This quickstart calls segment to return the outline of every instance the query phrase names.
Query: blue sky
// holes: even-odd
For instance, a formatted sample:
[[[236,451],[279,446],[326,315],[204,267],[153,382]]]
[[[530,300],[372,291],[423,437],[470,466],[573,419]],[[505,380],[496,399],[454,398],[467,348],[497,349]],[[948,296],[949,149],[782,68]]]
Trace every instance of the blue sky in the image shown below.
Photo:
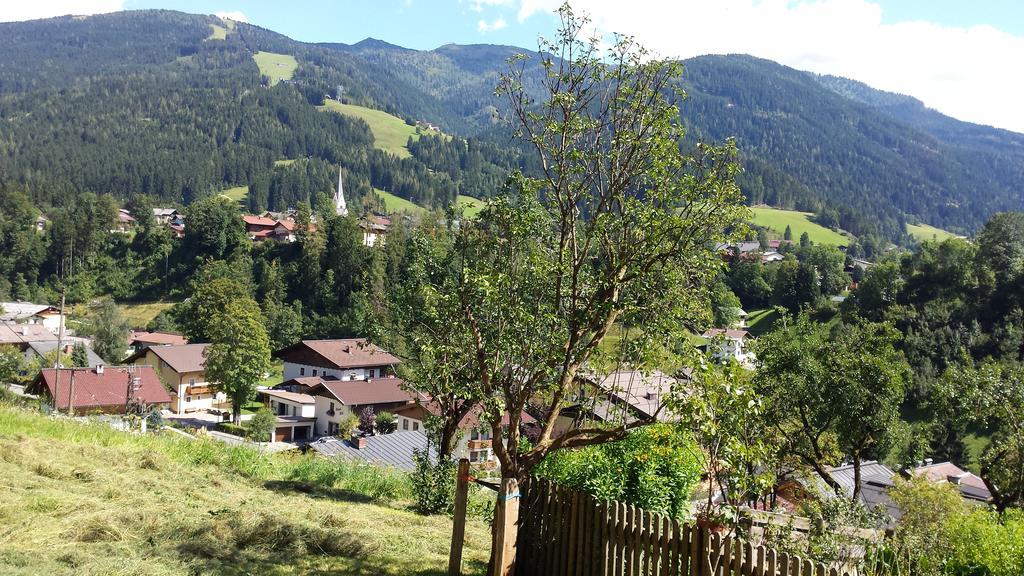
[[[881,89],[912,95],[944,113],[965,120],[1002,127],[1024,133],[1024,75],[1024,0],[573,0],[577,10],[591,14],[596,31],[628,33],[663,56],[686,57],[712,53],[745,53],[771,59],[798,69],[853,78]],[[369,36],[410,48],[429,49],[448,43],[499,43],[534,48],[538,34],[551,35],[556,23],[552,13],[560,0],[299,0],[285,1],[193,0],[36,0],[32,2],[0,2],[0,21],[36,18],[72,13],[85,14],[125,9],[166,8],[198,13],[226,13],[302,41],[354,43]]]

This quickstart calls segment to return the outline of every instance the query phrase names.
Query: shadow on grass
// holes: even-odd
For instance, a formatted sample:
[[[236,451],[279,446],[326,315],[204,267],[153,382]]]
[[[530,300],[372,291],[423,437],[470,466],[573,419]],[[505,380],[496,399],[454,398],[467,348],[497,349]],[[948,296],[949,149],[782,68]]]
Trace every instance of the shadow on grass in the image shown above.
[[[281,492],[297,493],[316,498],[321,498],[358,503],[381,503],[364,494],[346,489],[327,487],[311,482],[291,480],[271,480],[264,482],[264,487],[272,491]]]

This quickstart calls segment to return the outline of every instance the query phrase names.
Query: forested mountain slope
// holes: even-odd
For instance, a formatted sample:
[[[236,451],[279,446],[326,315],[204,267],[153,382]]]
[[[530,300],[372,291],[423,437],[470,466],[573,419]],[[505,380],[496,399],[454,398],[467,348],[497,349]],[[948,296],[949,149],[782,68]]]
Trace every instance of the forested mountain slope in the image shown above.
[[[506,170],[524,166],[501,120],[503,105],[492,93],[507,59],[521,49],[505,46],[443,46],[431,51],[415,51],[371,39],[352,45],[302,43],[255,26],[169,11],[132,11],[104,15],[0,24],[0,186],[25,188],[39,206],[58,205],[82,190],[111,194],[124,200],[141,193],[181,205],[228,186],[250,186],[250,209],[280,209],[329,190],[338,164],[346,170],[346,191],[356,205],[376,187],[427,206],[447,206],[459,193],[485,197],[500,188]],[[695,139],[737,139],[746,167],[740,181],[751,202],[812,211],[835,210],[841,227],[858,235],[872,233],[899,241],[906,221],[919,221],[959,232],[973,233],[993,212],[1024,207],[1024,135],[960,122],[927,109],[911,98],[881,92],[845,79],[818,76],[747,56],[709,56],[687,60],[684,84],[689,96],[681,112]],[[412,158],[398,159],[373,147],[373,136],[364,121],[315,109],[327,97],[386,111],[410,122],[424,120],[438,125],[456,140],[424,138],[411,148]],[[252,58],[259,51],[293,55],[299,65],[290,81],[269,85]],[[274,167],[275,160],[304,158],[309,161]]]

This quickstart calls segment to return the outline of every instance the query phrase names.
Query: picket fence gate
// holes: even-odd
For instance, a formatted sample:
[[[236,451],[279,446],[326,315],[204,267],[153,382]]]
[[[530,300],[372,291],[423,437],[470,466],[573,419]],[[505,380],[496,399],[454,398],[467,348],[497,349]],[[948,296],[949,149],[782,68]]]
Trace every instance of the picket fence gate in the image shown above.
[[[522,492],[517,543],[516,576],[849,576],[847,572],[760,546],[754,546],[738,538],[678,522],[672,518],[618,502],[600,500],[541,479],[532,479]]]

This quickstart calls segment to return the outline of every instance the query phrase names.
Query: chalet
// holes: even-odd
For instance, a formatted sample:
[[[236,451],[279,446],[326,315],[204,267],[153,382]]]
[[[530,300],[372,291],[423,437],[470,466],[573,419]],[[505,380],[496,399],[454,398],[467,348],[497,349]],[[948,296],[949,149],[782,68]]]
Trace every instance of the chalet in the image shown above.
[[[106,362],[95,353],[90,346],[87,345],[84,339],[66,337],[61,344],[61,366],[71,366],[71,360],[76,346],[81,345],[85,347],[88,368],[106,364]],[[36,341],[29,342],[25,351],[26,360],[30,361],[41,358],[45,358],[57,349],[57,339],[50,340]]]
[[[922,476],[936,483],[947,482],[955,486],[963,498],[970,501],[983,503],[990,502],[992,498],[992,494],[982,478],[968,471],[963,470],[951,462],[932,463],[930,460],[921,466],[908,471],[911,476]]]
[[[115,228],[110,232],[117,233],[128,233],[135,227],[136,220],[127,209],[119,209],[115,223]]]
[[[355,339],[305,340],[273,353],[274,357],[284,361],[283,378],[287,380],[304,377],[321,377],[326,379],[332,377],[338,380],[363,380],[391,375],[400,360],[391,354],[361,338]]]
[[[493,452],[491,425],[482,419],[483,407],[477,407],[469,412],[459,423],[459,428],[462,433],[451,455],[455,458],[466,458],[475,466],[488,469],[494,468],[497,462]],[[439,415],[441,410],[436,403],[428,401],[420,401],[400,408],[395,411],[398,432],[423,432],[428,418]],[[520,417],[520,423],[524,426],[536,426],[536,420],[524,411]],[[510,422],[509,415],[505,414],[500,424],[506,429]]]
[[[753,352],[747,351],[747,344],[751,338],[750,333],[745,330],[720,328],[714,328],[705,332],[702,336],[708,342],[703,346],[716,360],[726,361],[733,359],[746,368],[752,368],[756,358]]]
[[[119,414],[127,412],[129,408],[144,413],[149,411],[166,409],[172,400],[153,368],[148,366],[107,367],[100,365],[92,368],[44,369],[34,382],[25,391],[48,398],[57,410],[70,410],[80,413],[98,413]]]
[[[24,324],[40,325],[54,333],[58,332],[64,319],[59,308],[45,304],[37,304],[19,301],[17,302],[0,302],[0,322]]]
[[[315,434],[320,435],[340,435],[347,436],[350,431],[340,429],[340,423],[351,415],[358,416],[363,409],[370,408],[376,413],[383,412],[393,412],[416,401],[419,396],[406,390],[405,384],[400,378],[392,377],[370,378],[365,380],[324,378],[321,383],[311,388],[308,394],[314,398],[315,408]]]
[[[249,215],[243,215],[242,218],[247,233],[252,241],[258,241],[266,239],[273,233],[277,223],[275,220],[261,216]]]
[[[786,257],[784,255],[774,250],[769,250],[762,253],[761,258],[761,263],[764,264],[779,262],[783,261]]]
[[[272,440],[282,442],[288,442],[311,439],[314,434],[314,428],[316,421],[316,398],[308,394],[299,393],[276,389],[267,389],[256,392],[262,397],[264,403],[277,418]]]
[[[12,345],[18,348],[18,350],[24,353],[28,350],[30,342],[53,341],[55,346],[58,337],[49,330],[40,324],[16,324],[4,322],[6,323],[0,323],[0,345]]]
[[[223,393],[218,393],[210,383],[206,381],[204,364],[205,360],[204,353],[208,344],[185,344],[183,345],[167,345],[146,347],[130,356],[125,362],[139,366],[150,366],[154,368],[161,379],[172,391],[171,410],[178,414],[203,410],[218,409],[225,410],[229,408],[230,404]]]
[[[596,376],[583,377],[574,402],[562,409],[555,427],[556,433],[563,433],[568,430],[585,426],[609,424],[626,424],[642,420],[674,421],[678,417],[663,407],[663,400],[682,379],[689,379],[688,373],[683,372],[678,379],[659,371],[645,372],[634,370],[619,370],[600,377]]]
[[[180,218],[180,214],[175,208],[152,208],[153,214],[155,221],[162,225],[170,225]]]
[[[185,228],[183,223],[172,223],[167,227],[170,229],[172,236],[176,239],[183,239],[185,234]]]
[[[391,219],[382,216],[370,215],[360,220],[359,224],[363,231],[363,242],[365,246],[372,247],[378,245],[383,246],[386,236],[390,229],[391,225]]]
[[[295,231],[297,226],[295,221],[291,219],[282,219],[277,221],[271,235],[271,237],[279,241],[286,242],[294,242],[296,239]]]
[[[131,330],[129,334],[129,354],[133,354],[151,346],[176,345],[182,345],[187,344],[187,340],[182,336],[174,333],[154,331]]]

